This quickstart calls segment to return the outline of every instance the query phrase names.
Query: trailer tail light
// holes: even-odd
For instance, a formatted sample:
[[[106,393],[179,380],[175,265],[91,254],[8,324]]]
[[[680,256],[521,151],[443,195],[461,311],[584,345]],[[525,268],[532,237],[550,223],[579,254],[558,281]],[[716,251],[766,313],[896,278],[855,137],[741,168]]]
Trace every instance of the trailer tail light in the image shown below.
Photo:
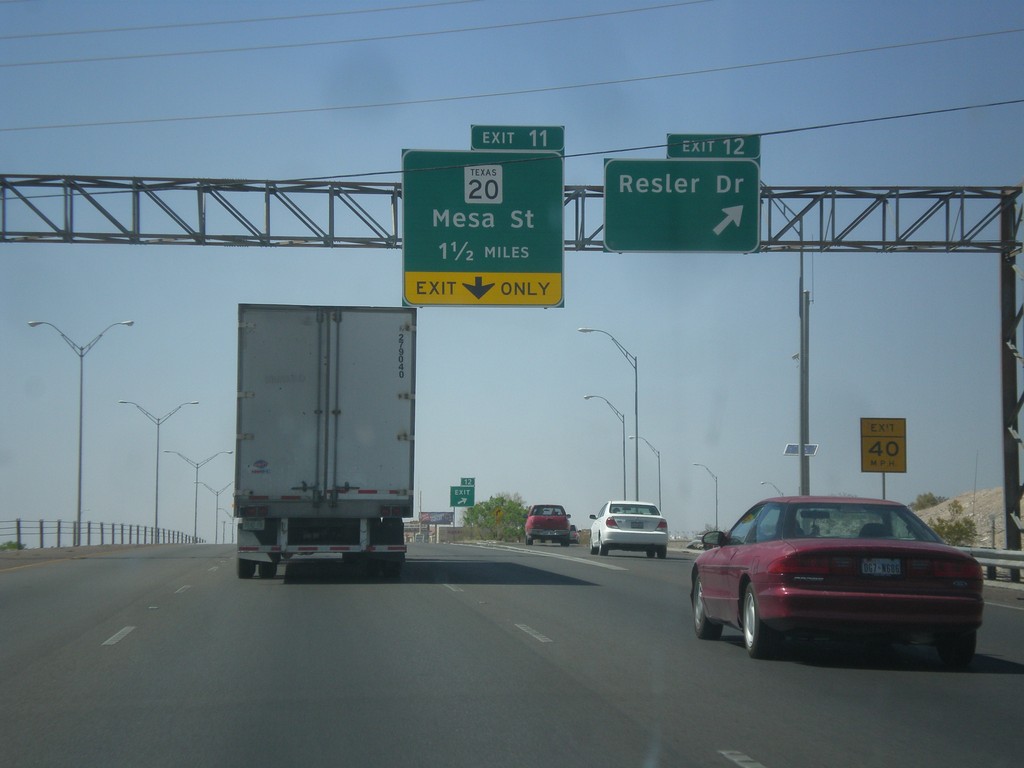
[[[269,506],[263,505],[259,506],[241,506],[237,508],[237,517],[267,517],[269,514]]]

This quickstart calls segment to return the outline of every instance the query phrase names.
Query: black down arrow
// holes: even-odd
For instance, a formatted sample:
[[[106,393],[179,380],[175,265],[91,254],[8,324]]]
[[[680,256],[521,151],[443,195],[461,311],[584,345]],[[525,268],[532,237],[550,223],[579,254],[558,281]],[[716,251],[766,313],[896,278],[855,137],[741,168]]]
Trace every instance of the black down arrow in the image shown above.
[[[463,283],[464,287],[468,290],[479,300],[494,286],[494,283],[483,284],[481,276],[476,276],[474,284]]]

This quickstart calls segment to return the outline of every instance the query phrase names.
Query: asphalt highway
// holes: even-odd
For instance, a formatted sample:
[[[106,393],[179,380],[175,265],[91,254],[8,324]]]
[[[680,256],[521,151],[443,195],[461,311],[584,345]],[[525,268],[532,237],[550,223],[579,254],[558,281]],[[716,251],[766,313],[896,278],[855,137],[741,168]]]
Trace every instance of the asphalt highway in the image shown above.
[[[966,673],[944,670],[932,648],[896,648],[881,652],[843,643],[791,642],[777,661],[754,662],[730,629],[716,642],[699,641],[693,636],[687,591],[692,555],[674,551],[665,561],[624,553],[599,558],[577,547],[413,544],[401,579],[368,579],[357,573],[281,567],[273,580],[237,580],[232,545],[169,545],[113,549],[86,555],[70,550],[0,559],[0,762],[14,766],[249,766],[332,765],[518,768],[523,766],[819,768],[823,766],[1017,766],[1021,731],[1013,713],[1024,678],[1024,592],[991,586],[975,661]]]

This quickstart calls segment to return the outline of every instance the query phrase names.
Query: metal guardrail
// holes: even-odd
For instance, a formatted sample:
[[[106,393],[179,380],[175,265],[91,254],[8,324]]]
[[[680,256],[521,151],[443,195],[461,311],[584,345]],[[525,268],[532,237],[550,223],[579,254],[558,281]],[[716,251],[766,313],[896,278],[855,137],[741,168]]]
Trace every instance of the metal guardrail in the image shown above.
[[[972,548],[960,547],[960,549],[974,557],[987,570],[987,579],[992,580],[996,579],[996,568],[1010,569],[1010,577],[1013,582],[1020,582],[1020,571],[1024,569],[1024,551],[1012,550],[1001,550],[989,548]]]
[[[118,544],[199,543],[203,540],[180,532],[134,524],[83,522],[79,539],[83,546]],[[77,524],[73,522],[17,519],[10,521],[0,521],[0,545],[13,540],[17,549],[73,546]]]

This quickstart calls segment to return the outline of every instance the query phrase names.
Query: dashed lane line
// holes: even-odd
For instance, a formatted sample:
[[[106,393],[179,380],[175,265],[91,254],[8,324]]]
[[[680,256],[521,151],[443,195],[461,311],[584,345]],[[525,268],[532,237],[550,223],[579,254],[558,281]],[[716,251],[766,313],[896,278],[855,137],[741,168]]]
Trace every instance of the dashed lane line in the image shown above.
[[[103,646],[111,646],[116,644],[122,640],[136,628],[135,626],[126,626],[113,635],[102,643]]]

